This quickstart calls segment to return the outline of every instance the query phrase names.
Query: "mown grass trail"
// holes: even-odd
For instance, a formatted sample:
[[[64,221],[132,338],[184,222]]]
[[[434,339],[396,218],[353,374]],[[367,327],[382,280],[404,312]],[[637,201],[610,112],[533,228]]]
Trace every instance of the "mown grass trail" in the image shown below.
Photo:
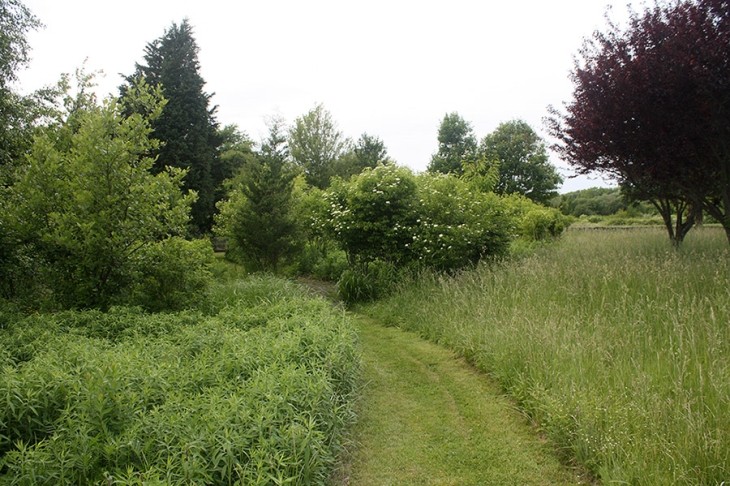
[[[547,445],[540,440],[524,419],[487,379],[449,351],[396,328],[386,328],[365,317],[357,317],[363,351],[365,387],[360,405],[358,425],[354,431],[356,444],[348,470],[343,475],[342,483],[350,486],[381,485],[529,485],[579,484],[578,477],[560,464]]]

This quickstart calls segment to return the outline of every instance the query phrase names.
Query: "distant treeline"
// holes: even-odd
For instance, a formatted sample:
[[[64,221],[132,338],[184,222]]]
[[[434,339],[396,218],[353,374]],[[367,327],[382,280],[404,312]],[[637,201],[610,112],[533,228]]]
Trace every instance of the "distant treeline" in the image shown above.
[[[562,194],[552,199],[550,203],[554,207],[558,208],[563,214],[576,217],[584,216],[609,216],[624,211],[629,216],[636,217],[644,215],[654,215],[658,212],[649,202],[631,201],[622,193],[620,187],[608,188],[595,187]]]

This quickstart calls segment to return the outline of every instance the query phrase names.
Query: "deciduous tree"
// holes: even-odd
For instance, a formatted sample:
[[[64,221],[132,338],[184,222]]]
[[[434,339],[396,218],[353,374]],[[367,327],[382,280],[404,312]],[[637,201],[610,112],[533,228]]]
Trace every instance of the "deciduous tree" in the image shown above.
[[[40,22],[23,3],[17,0],[0,0],[0,167],[8,165],[19,158],[21,154],[28,148],[30,140],[28,109],[27,103],[33,100],[19,95],[12,90],[12,84],[17,78],[17,73],[19,69],[28,63],[30,49],[26,37],[28,32],[40,27]]]
[[[521,120],[514,120],[501,124],[491,133],[484,138],[480,145],[480,154],[488,163],[497,162],[499,175],[495,190],[498,194],[521,194],[535,202],[545,204],[557,194],[557,189],[562,180],[556,169],[550,162],[544,143],[533,129],[525,122]]]
[[[350,143],[338,129],[329,111],[326,110],[322,104],[318,104],[306,114],[296,119],[289,133],[288,144],[294,161],[303,169],[307,182],[312,186],[323,189],[329,186],[331,177],[335,174],[335,165],[337,160],[348,151]]]
[[[556,147],[563,157],[581,173],[600,171],[612,174],[617,180],[650,197],[659,210],[673,201],[681,201],[678,215],[692,218],[701,206],[723,225],[730,243],[730,80],[730,4],[722,0],[685,0],[676,3],[658,4],[640,13],[633,13],[626,29],[611,23],[606,33],[599,32],[581,48],[572,76],[575,90],[564,114],[554,110],[550,121],[551,133],[560,140]],[[676,242],[680,242],[684,231],[674,231],[670,212],[662,211],[670,237]],[[685,214],[685,207],[695,208]]]
[[[18,171],[15,182],[0,203],[0,226],[11,235],[17,262],[31,259],[43,281],[65,307],[104,307],[133,285],[136,272],[145,270],[136,265],[136,258],[151,246],[168,237],[184,232],[194,192],[183,197],[180,188],[185,171],[173,167],[154,175],[150,171],[154,161],[148,155],[158,144],[149,137],[152,130],[148,119],[138,113],[125,117],[124,112],[141,111],[159,117],[163,104],[159,91],[149,90],[143,85],[130,87],[123,100],[108,99],[102,104],[74,113],[75,128],[58,136],[49,130],[37,136],[26,162]]]
[[[254,150],[254,142],[250,139],[246,133],[240,131],[236,125],[226,125],[219,132],[221,143],[218,163],[213,166],[212,178],[215,182],[215,202],[216,204],[225,198],[227,190],[226,184],[224,182],[232,178],[255,157]]]
[[[365,168],[374,168],[379,164],[388,164],[394,162],[387,156],[387,150],[383,141],[377,137],[364,133],[357,141],[348,152],[341,156],[334,164],[334,175],[347,179],[362,172]]]
[[[428,168],[428,172],[435,172],[447,174],[451,173],[459,175],[463,173],[463,161],[469,161],[475,158],[477,149],[477,142],[470,124],[457,113],[453,112],[445,115],[439,127],[438,134],[438,151],[433,156]]]

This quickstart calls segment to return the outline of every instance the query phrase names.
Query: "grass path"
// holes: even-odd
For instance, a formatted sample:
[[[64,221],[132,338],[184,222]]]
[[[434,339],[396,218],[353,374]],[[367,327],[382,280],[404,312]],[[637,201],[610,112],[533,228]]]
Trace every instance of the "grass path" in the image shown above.
[[[546,445],[542,443],[524,419],[487,379],[449,351],[421,339],[414,334],[380,326],[368,318],[357,317],[362,342],[366,385],[359,409],[359,421],[354,433],[356,445],[347,471],[343,472],[342,484],[351,486],[390,485],[530,485],[579,484],[577,476],[562,466]]]

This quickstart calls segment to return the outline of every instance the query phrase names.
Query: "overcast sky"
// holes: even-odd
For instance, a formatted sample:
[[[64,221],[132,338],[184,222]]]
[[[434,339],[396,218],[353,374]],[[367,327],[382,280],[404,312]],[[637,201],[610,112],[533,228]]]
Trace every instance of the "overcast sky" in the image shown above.
[[[390,0],[347,1],[303,0],[155,0],[114,2],[95,0],[23,0],[47,27],[29,35],[33,58],[28,69],[21,73],[21,91],[27,92],[56,81],[61,73],[75,71],[87,58],[86,69],[105,71],[99,87],[103,94],[115,92],[123,74],[132,74],[136,62],[141,62],[146,44],[162,36],[170,25],[189,18],[198,45],[202,75],[217,107],[220,124],[235,124],[258,142],[266,133],[266,119],[276,114],[291,122],[322,102],[345,134],[355,140],[364,132],[381,137],[393,159],[418,171],[425,170],[437,146],[437,128],[445,114],[456,111],[471,124],[480,139],[506,120],[523,119],[547,140],[543,122],[548,105],[560,106],[571,98],[572,86],[568,77],[581,42],[595,30],[605,28],[604,16],[609,0],[464,0],[432,1]],[[566,179],[561,192],[607,184],[599,178]],[[566,177],[573,172],[553,155],[552,161]],[[624,1],[616,5],[612,18],[625,13]]]

